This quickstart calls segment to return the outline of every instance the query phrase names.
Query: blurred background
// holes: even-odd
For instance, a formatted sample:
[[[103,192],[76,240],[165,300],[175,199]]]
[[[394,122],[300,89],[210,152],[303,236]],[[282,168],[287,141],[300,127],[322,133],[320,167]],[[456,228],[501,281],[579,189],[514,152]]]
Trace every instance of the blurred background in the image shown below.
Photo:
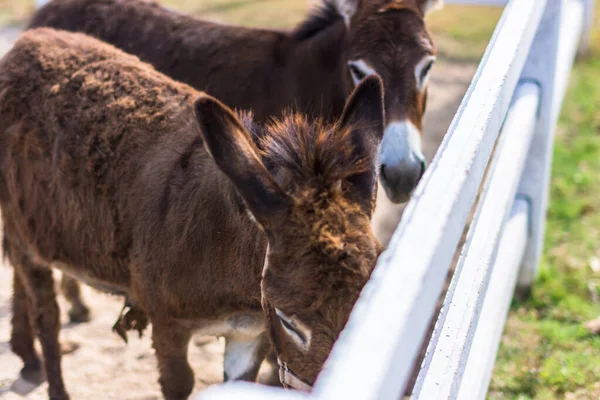
[[[600,399],[600,319],[600,279],[600,19],[597,12],[588,49],[576,62],[562,110],[555,144],[550,204],[544,254],[540,275],[530,294],[514,301],[499,352],[488,398],[496,399]],[[120,301],[85,288],[94,317],[92,323],[63,327],[62,341],[74,344],[63,360],[66,380],[74,399],[151,399],[160,398],[148,333],[143,339],[131,338],[128,347],[108,331],[121,306]],[[456,6],[448,6],[428,16],[427,22],[439,51],[438,63],[434,67],[424,131],[426,156],[431,159],[459,105],[502,12],[501,8]],[[311,5],[308,0],[161,0],[162,5],[213,20],[256,27],[289,28],[302,19]],[[0,268],[0,399],[46,399],[46,387],[15,386],[14,381],[20,367],[20,361],[10,353],[8,345],[11,281],[9,268]],[[197,372],[197,389],[220,381],[222,376],[222,342],[208,338],[197,338],[191,350],[191,362]],[[34,10],[34,0],[0,0],[0,55],[6,51]],[[382,236],[391,233],[402,211],[391,206],[380,218],[379,224]]]

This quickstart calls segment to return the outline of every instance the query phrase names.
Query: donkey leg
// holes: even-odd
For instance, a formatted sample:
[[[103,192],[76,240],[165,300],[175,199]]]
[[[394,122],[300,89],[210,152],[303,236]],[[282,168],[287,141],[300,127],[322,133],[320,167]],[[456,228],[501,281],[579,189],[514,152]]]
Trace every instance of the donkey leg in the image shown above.
[[[153,325],[152,334],[153,346],[157,357],[160,377],[159,382],[161,386],[162,392],[166,400],[186,400],[193,390],[194,382],[194,374],[187,360],[188,347],[192,334],[191,329],[182,326],[174,321],[167,321],[158,323],[155,321],[151,321]]]
[[[43,380],[41,366],[41,362],[34,348],[34,338],[29,316],[29,306],[26,292],[22,282],[15,270],[13,277],[13,289],[14,291],[12,305],[12,326],[10,342],[11,348],[13,352],[22,359],[24,366],[19,373],[24,379],[33,383],[39,383]]]
[[[77,323],[88,322],[90,319],[90,310],[82,300],[79,282],[72,278],[64,274],[63,273],[61,283],[61,289],[64,295],[71,305],[71,308],[68,313],[71,323]]]
[[[38,265],[25,256],[21,256],[16,271],[23,283],[30,301],[29,314],[31,324],[35,329],[42,348],[44,358],[45,370],[49,386],[49,396],[51,400],[68,400],[69,398],[64,386],[61,367],[61,351],[58,339],[60,327],[59,310],[57,302],[52,271],[49,267]]]
[[[227,337],[226,341],[224,359],[224,381],[234,380],[255,381],[257,377],[261,364],[270,348],[270,343],[265,333],[262,333],[257,336],[252,337],[244,336],[237,336]]]

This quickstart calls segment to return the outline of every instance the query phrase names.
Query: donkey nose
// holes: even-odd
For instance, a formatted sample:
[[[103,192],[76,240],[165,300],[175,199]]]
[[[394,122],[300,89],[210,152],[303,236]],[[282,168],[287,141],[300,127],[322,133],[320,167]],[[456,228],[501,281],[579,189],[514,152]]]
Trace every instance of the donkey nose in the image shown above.
[[[395,203],[406,202],[419,181],[425,170],[425,161],[421,147],[421,133],[419,129],[407,119],[402,121],[390,121],[385,129],[381,147],[380,159],[381,165],[381,171],[380,180],[388,198]]]
[[[418,180],[419,182],[420,180],[424,174],[427,166],[426,163],[427,162],[423,159],[421,159],[420,162],[420,172]]]
[[[392,202],[397,203],[402,203],[408,201],[412,192],[416,187],[424,173],[426,168],[426,163],[424,159],[417,154],[413,152],[411,162],[407,162],[394,165],[385,164],[381,164],[380,177],[382,185],[387,195]]]

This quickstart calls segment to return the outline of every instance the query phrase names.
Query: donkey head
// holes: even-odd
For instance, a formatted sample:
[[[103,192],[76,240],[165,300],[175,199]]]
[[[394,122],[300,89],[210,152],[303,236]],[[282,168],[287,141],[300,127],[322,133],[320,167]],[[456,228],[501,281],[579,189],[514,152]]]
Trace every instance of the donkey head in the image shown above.
[[[219,167],[233,183],[252,216],[268,237],[268,248],[263,271],[261,292],[269,335],[279,358],[302,381],[312,385],[350,313],[374,266],[381,247],[371,230],[370,220],[374,205],[377,183],[377,158],[384,125],[382,84],[380,78],[373,76],[361,82],[348,101],[342,116],[334,126],[327,126],[320,122],[308,122],[302,115],[288,115],[281,121],[270,124],[259,138],[253,139],[232,113],[216,100],[207,96],[197,99],[195,110],[209,151]]]
[[[381,181],[388,197],[395,203],[406,201],[424,173],[426,165],[421,146],[422,120],[426,105],[429,72],[435,60],[436,50],[424,24],[424,17],[427,12],[441,4],[441,0],[332,0],[331,4],[336,7],[346,24],[348,42],[346,60],[348,66],[349,82],[356,84],[367,75],[378,74],[384,81],[386,126],[382,145],[381,160]]]

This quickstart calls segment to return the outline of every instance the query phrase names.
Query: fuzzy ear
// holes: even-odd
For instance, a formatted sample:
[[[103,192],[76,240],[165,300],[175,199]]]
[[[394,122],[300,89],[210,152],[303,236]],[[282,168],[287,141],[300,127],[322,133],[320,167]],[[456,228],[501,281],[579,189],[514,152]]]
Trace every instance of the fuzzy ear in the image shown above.
[[[280,218],[289,208],[291,204],[291,199],[278,185],[264,166],[249,133],[230,109],[213,97],[203,94],[195,102],[194,107],[196,118],[200,127],[207,149],[219,168],[233,183],[239,193],[247,204],[248,208],[255,218],[263,227],[267,227],[275,218]]]
[[[416,0],[417,6],[420,10],[423,15],[425,15],[432,11],[443,8],[443,0]]]
[[[333,4],[338,12],[343,18],[346,26],[348,28],[350,27],[350,23],[352,18],[357,12],[360,0],[330,0]]]
[[[363,159],[368,163],[364,172],[351,176],[347,180],[350,190],[351,197],[360,204],[368,214],[372,212],[379,167],[378,155],[383,135],[385,123],[383,91],[383,83],[378,75],[370,75],[360,82],[347,101],[339,123],[340,129],[350,129],[351,137],[356,158]]]

